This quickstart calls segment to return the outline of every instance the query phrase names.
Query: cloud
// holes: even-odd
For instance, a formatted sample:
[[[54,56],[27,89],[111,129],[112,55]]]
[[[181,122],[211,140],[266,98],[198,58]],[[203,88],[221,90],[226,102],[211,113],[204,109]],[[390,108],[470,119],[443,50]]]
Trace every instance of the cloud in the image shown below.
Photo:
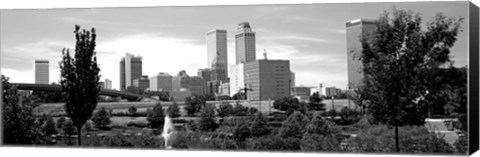
[[[119,84],[119,63],[122,57],[124,57],[127,52],[136,55],[142,56],[143,68],[143,75],[147,75],[152,76],[158,74],[158,72],[167,72],[174,76],[181,70],[186,70],[189,75],[195,75],[198,69],[207,67],[206,64],[206,49],[204,45],[197,44],[196,41],[172,37],[164,36],[157,34],[137,34],[97,43],[98,59],[101,69],[102,79],[107,78],[112,80],[113,86],[118,88]],[[108,52],[109,55],[105,55],[100,52]]]

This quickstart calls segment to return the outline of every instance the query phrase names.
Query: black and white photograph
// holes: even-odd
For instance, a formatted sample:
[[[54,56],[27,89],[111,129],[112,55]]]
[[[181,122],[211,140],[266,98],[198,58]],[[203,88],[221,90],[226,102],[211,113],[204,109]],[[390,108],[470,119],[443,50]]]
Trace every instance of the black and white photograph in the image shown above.
[[[266,152],[315,153],[446,155],[468,155],[478,149],[478,143],[471,147],[470,137],[478,138],[478,126],[469,126],[474,122],[478,123],[478,113],[471,119],[469,110],[478,108],[478,100],[470,99],[472,90],[469,84],[474,81],[478,92],[478,7],[468,1],[423,1],[419,2],[381,2],[235,5],[116,7],[30,9],[0,9],[1,100],[1,146],[25,147],[103,149]],[[471,32],[477,33],[476,51],[472,53]],[[470,80],[472,65],[477,72],[475,80]],[[474,65],[469,57],[476,52],[477,61]]]

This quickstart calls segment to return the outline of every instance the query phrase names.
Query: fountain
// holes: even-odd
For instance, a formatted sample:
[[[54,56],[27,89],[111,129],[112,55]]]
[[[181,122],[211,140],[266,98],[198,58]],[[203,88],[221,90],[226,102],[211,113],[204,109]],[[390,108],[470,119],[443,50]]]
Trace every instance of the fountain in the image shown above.
[[[174,131],[174,127],[172,122],[171,121],[170,117],[167,115],[166,117],[165,115],[165,120],[163,130],[161,135],[164,139],[165,143],[165,149],[172,149],[172,147],[168,145],[168,142],[171,135]]]

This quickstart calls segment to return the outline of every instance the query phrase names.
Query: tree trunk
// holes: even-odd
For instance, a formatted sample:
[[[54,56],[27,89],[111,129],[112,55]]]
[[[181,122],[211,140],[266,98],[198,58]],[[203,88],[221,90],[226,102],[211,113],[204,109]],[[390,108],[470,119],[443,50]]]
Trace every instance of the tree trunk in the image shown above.
[[[399,145],[399,139],[398,130],[398,126],[399,125],[395,124],[395,138],[396,148],[396,152],[399,153],[400,152]]]
[[[78,142],[78,146],[81,146],[81,126],[77,126],[77,130]]]

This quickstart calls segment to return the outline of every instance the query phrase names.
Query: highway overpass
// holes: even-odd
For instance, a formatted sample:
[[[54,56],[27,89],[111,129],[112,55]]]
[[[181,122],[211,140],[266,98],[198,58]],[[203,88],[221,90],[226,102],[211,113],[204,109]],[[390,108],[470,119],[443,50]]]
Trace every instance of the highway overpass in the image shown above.
[[[45,84],[41,84],[21,83],[9,83],[12,85],[16,86],[18,90],[23,90],[42,91],[61,91],[61,86],[59,85]],[[116,90],[106,89],[101,89],[100,93],[99,94],[101,95],[115,97],[120,97],[124,99],[126,99],[130,101],[137,101],[141,99],[141,95]]]

